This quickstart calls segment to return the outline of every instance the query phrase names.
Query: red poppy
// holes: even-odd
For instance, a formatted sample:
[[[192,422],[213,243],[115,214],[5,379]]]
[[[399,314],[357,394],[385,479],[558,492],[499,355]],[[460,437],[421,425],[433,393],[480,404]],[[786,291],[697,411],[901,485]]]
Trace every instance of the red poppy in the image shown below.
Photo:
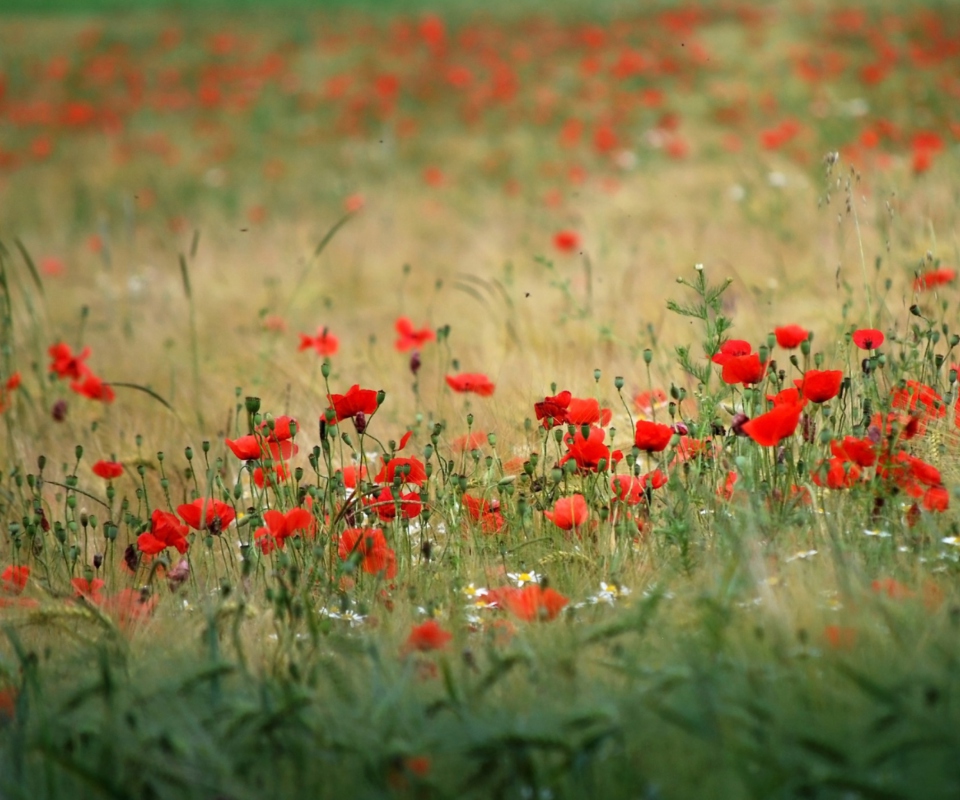
[[[290,472],[283,463],[275,463],[269,472],[265,472],[263,468],[258,466],[253,470],[253,477],[254,483],[257,487],[262,489],[266,486],[275,487],[280,485],[290,477]]]
[[[157,595],[149,596],[139,590],[127,588],[112,596],[104,599],[102,603],[102,608],[116,618],[121,627],[127,628],[144,620],[152,614],[159,600]]]
[[[404,646],[404,651],[408,652],[413,650],[424,652],[441,649],[454,637],[451,633],[443,629],[435,619],[430,619],[425,622],[412,628]]]
[[[186,552],[189,546],[186,537],[189,531],[188,527],[182,524],[174,514],[156,508],[151,517],[151,530],[138,536],[137,546],[140,551],[149,555],[155,555],[170,547],[174,547],[182,554]]]
[[[579,425],[573,435],[567,433],[564,439],[568,449],[566,454],[559,462],[561,466],[569,460],[575,461],[580,472],[595,472],[599,470],[601,461],[605,461],[605,468],[609,469],[611,461],[610,449],[603,442],[606,433],[602,428],[590,426],[588,436],[584,437]]]
[[[725,359],[722,365],[721,379],[728,384],[755,384],[761,381],[766,370],[766,365],[761,362],[759,354],[751,353],[747,355],[732,356]]]
[[[341,560],[345,561],[355,553],[360,554],[362,569],[369,574],[377,574],[384,573],[387,580],[396,577],[396,554],[388,545],[381,529],[373,528],[351,528],[345,530],[341,535],[338,546],[338,553]]]
[[[289,416],[284,415],[274,418],[272,426],[268,420],[261,423],[259,430],[261,435],[271,442],[280,442],[288,440],[294,437],[298,431],[298,424],[296,419]]]
[[[749,342],[742,340],[731,339],[724,342],[717,353],[712,356],[712,362],[722,366],[731,358],[736,357],[749,355],[752,351],[752,347]]]
[[[367,466],[360,466],[348,465],[341,470],[344,486],[350,489],[355,489],[359,481],[366,480],[367,476]]]
[[[20,386],[21,380],[21,376],[19,372],[14,372],[0,389],[0,414],[9,409],[9,393],[15,390]]]
[[[636,409],[642,413],[648,416],[652,414],[655,408],[665,406],[668,401],[668,396],[664,390],[660,388],[641,392],[634,397],[634,404]]]
[[[545,511],[544,515],[558,527],[564,530],[574,529],[584,524],[588,520],[589,510],[585,498],[580,494],[575,494],[570,497],[558,499],[555,504],[553,511]]]
[[[556,233],[553,238],[554,246],[560,251],[564,253],[572,253],[580,247],[580,237],[577,232],[570,230],[563,230]]]
[[[395,327],[398,337],[395,343],[395,347],[398,351],[402,352],[413,349],[418,349],[427,342],[435,340],[436,336],[433,330],[428,327],[425,327],[419,330],[415,330],[410,319],[406,317],[401,317],[395,322]]]
[[[334,424],[353,417],[360,413],[368,415],[375,413],[378,407],[377,401],[378,392],[371,389],[360,389],[359,385],[355,384],[344,395],[334,394],[328,395],[334,415],[332,420]]]
[[[250,434],[234,440],[226,439],[225,443],[237,458],[244,461],[253,460],[269,459],[280,462],[287,461],[298,452],[298,446],[289,440],[277,441],[269,441],[260,436]]]
[[[913,286],[914,291],[922,291],[930,289],[953,282],[957,275],[956,270],[945,268],[939,268],[919,275],[915,278]]]
[[[932,387],[911,379],[903,381],[903,386],[896,386],[891,392],[891,406],[895,409],[907,409],[920,415],[924,421],[944,417],[947,412],[947,408],[941,396]]]
[[[745,433],[761,446],[775,446],[783,439],[793,435],[798,425],[803,408],[802,402],[793,406],[787,405],[777,406],[770,411],[760,415],[747,422],[742,426]]]
[[[786,349],[794,349],[808,339],[809,333],[807,330],[795,324],[775,328],[774,332],[776,339],[778,345]]]
[[[927,511],[936,512],[943,512],[947,510],[949,506],[949,494],[945,487],[941,486],[932,486],[927,489],[923,495],[922,504]]]
[[[669,444],[674,434],[673,428],[667,425],[639,419],[636,424],[634,445],[640,449],[649,453],[663,451]]]
[[[258,529],[254,535],[258,545],[264,553],[268,554],[278,546],[282,548],[287,538],[297,534],[314,534],[316,530],[316,521],[311,512],[304,508],[297,507],[285,513],[275,510],[267,510],[263,515],[265,526]]]
[[[93,464],[92,469],[95,475],[104,479],[109,480],[115,479],[123,474],[124,469],[122,464],[117,462],[100,460]]]
[[[49,371],[57,374],[58,378],[70,378],[74,380],[79,380],[89,371],[83,362],[90,356],[90,347],[85,347],[81,353],[73,354],[70,347],[64,343],[60,342],[53,345],[47,350],[52,359]]]
[[[393,484],[399,472],[402,484],[411,484],[422,485],[427,479],[426,471],[423,462],[416,458],[395,457],[386,462],[374,479],[375,484]]]
[[[192,502],[178,506],[177,512],[184,521],[192,528],[196,530],[206,530],[214,534],[219,534],[234,521],[236,514],[232,506],[221,501],[205,498],[198,498]]]
[[[478,499],[464,493],[462,497],[462,504],[474,521],[478,521],[484,533],[495,533],[501,531],[505,524],[505,520],[500,511],[500,503],[496,500],[487,501]]]
[[[104,580],[97,578],[88,579],[86,578],[76,577],[71,579],[71,584],[74,588],[75,596],[78,598],[82,597],[89,602],[99,605],[103,599],[100,593],[105,584]]]
[[[467,393],[474,393],[484,397],[491,396],[494,392],[495,386],[486,375],[479,373],[462,373],[458,375],[446,375],[446,381],[448,386],[456,392]]]
[[[400,518],[411,519],[418,516],[421,512],[422,504],[419,493],[410,492],[394,495],[390,486],[384,486],[376,496],[364,499],[366,507],[373,509],[382,521],[391,521],[397,518],[399,512]]]
[[[615,475],[611,481],[611,488],[614,498],[628,505],[636,505],[645,501],[646,497],[645,490],[645,482],[637,477],[629,475]]]
[[[19,595],[25,589],[30,573],[30,566],[16,566],[12,565],[5,568],[0,577],[0,593],[10,595]]]
[[[516,616],[527,621],[548,620],[553,620],[568,603],[568,599],[551,588],[544,589],[538,584],[532,583],[520,588],[507,587],[496,591],[496,596],[499,603]]]
[[[800,389],[793,387],[782,390],[775,395],[766,395],[766,399],[771,402],[774,406],[787,405],[796,405],[801,399]]]
[[[794,382],[806,400],[816,403],[822,403],[835,397],[839,394],[844,374],[839,370],[822,370],[810,369],[804,375],[802,379],[795,379]]]
[[[337,337],[329,333],[328,328],[322,326],[318,328],[317,335],[313,337],[300,333],[300,342],[298,350],[303,351],[312,348],[322,357],[332,356],[338,352],[339,346],[339,341]]]
[[[571,393],[565,390],[554,396],[546,396],[544,401],[533,404],[537,420],[543,422],[544,427],[564,425],[568,422],[568,408],[572,399]]]
[[[818,486],[836,489],[848,488],[854,485],[860,478],[860,468],[855,464],[848,465],[842,460],[836,457],[820,463],[811,475],[813,482]]]
[[[612,410],[607,408],[601,409],[598,400],[591,398],[585,399],[571,398],[567,411],[567,422],[576,425],[589,425],[598,424],[605,426],[609,423],[612,417]]]
[[[853,648],[856,644],[857,632],[855,628],[842,626],[831,624],[824,627],[824,639],[830,647],[836,650],[848,650]]]
[[[852,340],[857,347],[864,350],[873,350],[878,348],[883,344],[885,337],[883,333],[876,329],[858,329],[852,335]]]
[[[110,385],[105,383],[98,377],[88,372],[81,380],[72,382],[70,385],[71,390],[90,399],[110,403],[115,399],[115,394]]]
[[[842,460],[852,462],[863,468],[873,466],[876,462],[876,455],[874,444],[868,439],[861,439],[851,436],[846,436],[841,442],[834,440],[830,445],[833,456]]]

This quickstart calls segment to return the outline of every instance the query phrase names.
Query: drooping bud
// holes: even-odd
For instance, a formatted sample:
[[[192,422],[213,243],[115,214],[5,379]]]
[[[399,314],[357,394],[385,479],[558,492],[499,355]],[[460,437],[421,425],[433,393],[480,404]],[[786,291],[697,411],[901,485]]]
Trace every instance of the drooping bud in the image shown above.
[[[411,373],[416,376],[422,364],[419,351],[413,351],[410,357],[409,366]]]

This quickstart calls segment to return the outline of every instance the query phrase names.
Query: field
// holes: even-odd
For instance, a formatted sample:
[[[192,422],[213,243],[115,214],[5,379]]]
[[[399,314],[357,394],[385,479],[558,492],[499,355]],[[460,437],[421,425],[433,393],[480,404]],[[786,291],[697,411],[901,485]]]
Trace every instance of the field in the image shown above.
[[[182,6],[48,0],[0,9],[0,798],[644,798],[956,798],[960,792],[960,428],[957,267],[960,255],[960,12],[954,5],[712,2],[628,4],[309,3]]]

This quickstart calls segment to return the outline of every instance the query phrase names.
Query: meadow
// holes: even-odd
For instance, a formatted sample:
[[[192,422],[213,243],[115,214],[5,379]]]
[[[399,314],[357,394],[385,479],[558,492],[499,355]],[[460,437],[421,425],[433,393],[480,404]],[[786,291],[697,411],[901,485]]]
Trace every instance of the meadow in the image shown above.
[[[960,11],[948,3],[711,2],[630,4],[307,3],[182,6],[46,2],[0,9],[0,798],[644,798],[955,798],[960,792],[960,418],[957,266],[960,258]]]

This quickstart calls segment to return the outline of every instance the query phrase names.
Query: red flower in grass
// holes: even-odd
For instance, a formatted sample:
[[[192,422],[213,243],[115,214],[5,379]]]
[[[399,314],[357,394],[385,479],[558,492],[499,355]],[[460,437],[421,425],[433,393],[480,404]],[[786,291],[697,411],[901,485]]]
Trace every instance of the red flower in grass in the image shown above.
[[[393,484],[399,474],[401,484],[411,484],[422,485],[427,479],[426,471],[423,462],[416,458],[395,457],[386,462],[374,479],[375,484]]]
[[[497,602],[517,617],[526,621],[553,620],[568,603],[568,599],[551,588],[543,588],[538,584],[532,583],[520,588],[509,587],[495,591]]]
[[[378,406],[377,402],[378,392],[371,389],[361,389],[358,384],[354,384],[344,395],[334,394],[327,395],[331,405],[333,413],[333,424],[355,417],[359,413],[370,415],[376,412]]]
[[[178,506],[177,511],[181,518],[192,528],[196,530],[206,530],[214,534],[219,534],[234,521],[236,514],[232,506],[224,502],[208,498],[198,498],[192,502]]]
[[[850,650],[856,645],[857,631],[855,628],[842,626],[831,624],[824,627],[824,638],[826,642],[832,649],[839,650]]]
[[[766,395],[766,399],[771,402],[774,406],[789,405],[794,405],[802,400],[799,388],[790,387],[782,390],[775,395]]]
[[[272,468],[265,472],[264,469],[258,466],[253,470],[253,477],[254,483],[257,487],[262,489],[266,486],[274,487],[279,485],[290,478],[290,472],[284,464],[280,463],[275,463]]]
[[[555,504],[553,511],[545,511],[544,515],[558,527],[564,530],[574,529],[584,524],[588,520],[589,510],[585,498],[580,494],[575,494],[570,497],[558,499]]]
[[[922,291],[927,290],[953,282],[957,276],[956,270],[945,268],[939,268],[919,275],[915,278],[913,286],[914,291]]]
[[[600,462],[605,461],[605,469],[609,469],[611,461],[611,451],[603,442],[606,433],[602,428],[590,426],[588,436],[584,437],[579,425],[574,434],[566,434],[564,440],[568,449],[566,454],[559,460],[561,466],[570,460],[574,460],[580,472],[597,472],[600,468]]]
[[[496,500],[487,501],[475,498],[465,493],[462,497],[462,504],[472,519],[480,523],[481,530],[485,533],[496,533],[502,530],[506,522],[500,511],[500,503]]]
[[[751,353],[747,355],[733,356],[725,359],[722,365],[721,378],[726,384],[741,384],[746,385],[759,383],[763,379],[766,369],[766,365],[760,361],[760,356],[756,353]]]
[[[417,651],[424,652],[442,649],[454,637],[451,633],[442,628],[436,620],[430,619],[425,622],[413,627],[404,645],[404,652]]]
[[[776,339],[778,345],[786,349],[794,349],[808,339],[809,333],[807,330],[798,325],[792,324],[785,326],[775,328],[774,332]]]
[[[657,407],[665,406],[668,402],[668,397],[664,389],[656,389],[643,391],[637,394],[634,398],[634,407],[641,413],[650,416]]]
[[[336,336],[332,335],[326,327],[319,327],[316,336],[312,337],[302,333],[300,335],[300,343],[298,347],[299,352],[313,348],[319,356],[326,357],[334,355],[338,352],[339,346],[339,340]]]
[[[83,362],[89,357],[91,351],[89,347],[84,348],[82,352],[76,354],[72,353],[71,348],[66,344],[61,342],[53,345],[47,350],[52,360],[49,371],[56,374],[60,378],[70,378],[74,380],[80,380],[89,370]]]
[[[792,435],[798,426],[804,403],[802,402],[795,405],[785,405],[777,406],[770,411],[760,415],[743,424],[742,428],[746,434],[759,444],[763,446],[775,446],[782,440]]]
[[[571,253],[575,251],[580,247],[581,239],[577,232],[570,230],[563,230],[556,233],[553,238],[553,243],[557,250],[563,253]]]
[[[646,482],[638,477],[627,475],[615,475],[611,481],[611,488],[614,498],[628,505],[636,505],[646,500]]]
[[[752,351],[752,347],[748,341],[731,339],[724,342],[717,353],[712,356],[712,362],[722,366],[731,358],[750,355]]]
[[[855,464],[847,464],[842,460],[836,457],[826,461],[821,461],[811,476],[812,480],[817,486],[835,489],[848,488],[856,484],[861,474],[860,468]]]
[[[235,440],[226,439],[225,443],[237,458],[244,461],[253,460],[270,459],[276,462],[285,462],[298,452],[298,447],[290,440],[276,441],[269,441],[260,436],[252,434],[240,437]]]
[[[88,372],[81,380],[72,382],[70,385],[71,390],[90,399],[110,403],[115,399],[115,394],[110,385],[105,383],[98,377]]]
[[[883,333],[876,329],[858,329],[852,335],[852,339],[855,345],[861,349],[870,351],[878,348],[883,344],[885,337]]]
[[[270,442],[282,442],[293,438],[299,430],[297,419],[285,415],[274,418],[272,428],[269,421],[262,422],[259,428],[260,434]]]
[[[84,599],[91,603],[98,605],[102,602],[103,598],[99,591],[105,586],[104,580],[97,578],[88,579],[86,578],[76,577],[71,579],[71,583],[74,589],[75,597]]]
[[[923,495],[922,504],[927,511],[936,512],[943,512],[949,509],[949,494],[945,487],[941,486],[928,487]]]
[[[861,439],[851,436],[847,436],[841,441],[833,440],[830,445],[832,455],[837,458],[854,463],[865,468],[875,465],[877,457],[874,445],[869,439]]]
[[[802,379],[795,379],[794,383],[800,391],[805,399],[815,403],[822,403],[835,397],[839,394],[844,374],[839,370],[822,370],[810,369],[804,375]]]
[[[598,424],[602,426],[608,425],[612,417],[612,409],[605,408],[601,409],[598,400],[591,398],[585,399],[571,398],[567,411],[567,422],[576,425],[589,425]]]
[[[402,493],[394,496],[391,487],[385,485],[375,497],[371,497],[364,500],[366,507],[374,509],[382,522],[393,521],[398,516],[405,519],[411,519],[416,517],[421,513],[422,505],[419,493],[414,492]]]
[[[30,566],[14,566],[12,565],[5,568],[0,575],[0,594],[13,595],[18,595],[23,592],[27,584],[30,573]]]
[[[396,577],[396,554],[388,545],[381,529],[373,528],[351,528],[344,531],[341,535],[338,546],[338,553],[341,560],[346,561],[353,555],[358,554],[361,560],[362,569],[369,574],[377,574],[384,573],[387,580]]]
[[[312,535],[316,533],[316,521],[312,513],[304,508],[294,508],[285,513],[275,510],[267,510],[263,515],[265,526],[258,529],[253,536],[264,554],[268,554],[278,547],[283,548],[286,539],[297,534]]]
[[[92,469],[95,475],[106,480],[112,480],[122,475],[124,471],[123,465],[117,462],[101,460],[93,464]]]
[[[543,401],[533,404],[537,420],[542,421],[545,428],[551,426],[551,419],[554,427],[566,424],[568,420],[567,413],[572,397],[571,393],[565,390],[554,396],[547,396]]]
[[[669,425],[642,420],[636,422],[634,445],[640,449],[649,453],[663,451],[669,444],[674,434],[673,428]]]
[[[127,588],[121,591],[115,595],[104,599],[101,606],[106,612],[115,617],[122,628],[129,628],[147,619],[153,612],[159,599],[156,595],[150,596],[139,590]]]
[[[168,547],[174,547],[182,554],[188,550],[189,542],[185,539],[190,529],[173,514],[156,508],[151,517],[151,531],[138,535],[137,546],[140,551],[148,555],[155,555],[162,552]]]
[[[903,381],[903,386],[897,386],[891,392],[891,406],[895,409],[906,409],[920,416],[924,422],[937,418],[942,418],[947,414],[947,408],[942,397],[932,387],[912,379]]]
[[[474,393],[482,397],[491,396],[494,392],[495,386],[485,374],[479,373],[462,373],[458,375],[446,375],[446,381],[448,386],[456,392],[465,393]]]
[[[21,376],[19,372],[14,372],[0,388],[0,413],[5,412],[9,407],[9,394],[20,386],[21,380]]]
[[[395,322],[395,327],[398,337],[395,343],[395,347],[398,351],[403,352],[413,349],[418,349],[427,342],[435,340],[436,336],[432,329],[425,327],[419,330],[415,330],[410,319],[406,317],[401,317]]]

